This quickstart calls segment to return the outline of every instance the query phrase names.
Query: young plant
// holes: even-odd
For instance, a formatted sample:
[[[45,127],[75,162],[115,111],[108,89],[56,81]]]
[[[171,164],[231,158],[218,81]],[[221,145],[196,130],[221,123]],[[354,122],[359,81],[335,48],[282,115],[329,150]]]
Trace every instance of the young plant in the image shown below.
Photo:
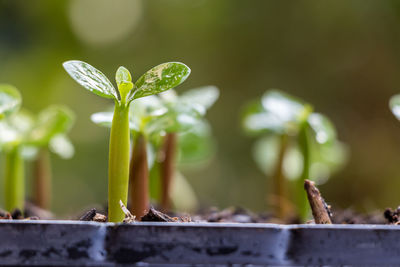
[[[329,119],[324,115],[313,112],[312,106],[296,98],[277,90],[269,90],[262,96],[261,101],[254,102],[247,107],[244,114],[243,126],[247,132],[256,135],[261,135],[265,137],[256,143],[256,160],[263,170],[269,172],[274,169],[274,202],[276,217],[283,219],[289,217],[290,208],[287,184],[287,179],[291,178],[295,180],[294,188],[295,198],[293,202],[300,219],[305,220],[308,214],[308,208],[307,199],[303,189],[304,179],[312,179],[327,178],[332,171],[343,165],[345,157],[345,150],[343,145],[337,141],[335,128]]]
[[[72,157],[74,153],[74,147],[66,135],[73,125],[75,114],[67,107],[59,105],[53,105],[41,111],[36,119],[30,132],[26,143],[29,148],[36,150],[34,156],[34,175],[33,179],[34,189],[33,197],[35,204],[44,209],[49,209],[51,201],[51,165],[49,155],[49,150],[64,159],[67,159]]]
[[[112,222],[121,222],[125,216],[120,207],[119,201],[127,205],[128,188],[129,180],[129,151],[130,147],[129,126],[129,106],[134,99],[157,94],[170,89],[182,83],[190,75],[190,69],[185,65],[181,63],[175,62],[164,63],[153,68],[140,77],[134,84],[130,73],[126,68],[121,67],[117,70],[116,75],[117,91],[104,74],[87,63],[80,61],[68,61],[63,64],[65,69],[70,75],[74,79],[86,89],[102,97],[113,99],[115,104],[110,137],[108,180],[108,220]]]
[[[29,159],[39,155],[38,160],[40,162],[40,156],[45,152],[39,152],[44,146],[49,145],[51,150],[64,156],[68,153],[66,146],[70,145],[67,139],[62,135],[70,126],[72,122],[72,118],[71,111],[65,107],[61,106],[51,106],[41,112],[39,116],[36,118],[28,112],[24,110],[10,116],[6,119],[0,122],[0,141],[2,150],[6,157],[5,172],[5,199],[6,209],[11,211],[17,208],[23,211],[24,206],[25,186],[24,159]],[[35,200],[44,200],[49,201],[50,187],[50,180],[44,179],[50,177],[42,171],[35,178],[34,184],[36,185]]]
[[[173,93],[160,94],[164,106],[169,110],[152,122],[153,124],[164,125],[163,130],[165,133],[161,150],[160,172],[161,180],[161,209],[169,212],[171,204],[171,194],[173,179],[175,175],[175,165],[176,152],[181,134],[185,139],[185,133],[190,131],[192,135],[186,135],[186,145],[191,136],[194,142],[193,135],[205,133],[204,131],[192,131],[195,127],[200,128],[204,125],[203,118],[208,110],[215,102],[219,96],[219,91],[217,87],[213,86],[208,86],[189,90],[179,96]]]
[[[138,219],[148,211],[149,207],[149,185],[148,181],[149,171],[149,165],[153,165],[152,149],[150,140],[153,140],[154,135],[157,135],[160,129],[156,127],[149,127],[149,123],[157,117],[167,111],[162,105],[158,97],[154,96],[149,96],[147,97],[134,100],[130,108],[129,125],[133,141],[129,171],[129,206],[131,213],[135,215]],[[92,114],[91,119],[94,123],[102,126],[111,127],[113,112],[110,111],[109,111]]]
[[[9,127],[7,122],[4,119],[16,112],[20,107],[22,100],[20,93],[15,87],[7,84],[1,84],[0,87],[0,150],[6,155],[5,170],[5,193],[4,191],[6,209],[10,211],[16,208],[23,209],[24,194],[23,177],[21,168],[22,162],[21,164],[22,159],[19,157],[18,148],[11,145],[14,141],[14,131]]]

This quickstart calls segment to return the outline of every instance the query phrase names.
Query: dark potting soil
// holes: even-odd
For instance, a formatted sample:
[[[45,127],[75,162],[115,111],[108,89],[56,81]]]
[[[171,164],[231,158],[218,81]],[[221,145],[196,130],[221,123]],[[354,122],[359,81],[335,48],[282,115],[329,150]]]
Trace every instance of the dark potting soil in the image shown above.
[[[295,216],[284,221],[280,220],[269,213],[255,213],[243,208],[237,207],[231,207],[221,210],[214,207],[202,211],[195,215],[190,216],[186,214],[174,213],[165,214],[157,210],[152,207],[147,214],[142,217],[140,221],[152,222],[210,222],[233,223],[269,223],[292,224],[298,224],[302,222]],[[332,215],[332,223],[337,224],[400,224],[400,207],[394,210],[388,208],[383,212],[375,212],[364,214],[349,209],[343,210],[333,210]],[[24,215],[20,210],[16,209],[11,213],[0,210],[0,219],[28,220],[47,219],[54,219],[54,216],[48,211],[39,208],[31,204],[27,205]],[[89,221],[106,222],[107,218],[103,210],[99,212],[95,207],[86,211],[76,219],[83,221]],[[314,223],[312,221],[307,223]]]

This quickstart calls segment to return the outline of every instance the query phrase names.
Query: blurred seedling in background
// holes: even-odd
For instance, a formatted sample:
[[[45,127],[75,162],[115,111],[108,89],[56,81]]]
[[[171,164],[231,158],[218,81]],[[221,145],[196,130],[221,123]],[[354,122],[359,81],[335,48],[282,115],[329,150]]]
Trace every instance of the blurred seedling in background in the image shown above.
[[[136,99],[157,94],[177,86],[183,82],[190,75],[190,69],[184,64],[177,62],[164,63],[153,68],[144,74],[133,84],[130,72],[126,68],[121,67],[117,70],[115,79],[118,87],[117,91],[112,84],[103,73],[83,61],[66,61],[63,65],[70,76],[86,89],[102,97],[113,99],[115,104],[111,128],[109,153],[108,184],[108,220],[112,222],[122,222],[125,215],[121,209],[119,202],[120,200],[125,206],[127,204],[129,177],[129,162],[130,136],[129,118],[130,116],[129,107],[132,101]],[[141,184],[137,187],[141,191]]]
[[[130,125],[133,141],[130,174],[130,208],[133,214],[140,218],[149,207],[149,191],[154,198],[160,198],[160,190],[162,197],[161,205],[165,211],[169,209],[171,190],[172,177],[178,174],[179,193],[188,197],[187,201],[193,202],[193,193],[183,176],[174,172],[174,161],[177,143],[177,134],[182,132],[182,146],[178,147],[183,149],[185,154],[193,158],[200,156],[199,152],[205,154],[205,149],[210,149],[210,144],[204,138],[210,139],[209,129],[201,117],[205,114],[206,109],[214,103],[218,96],[218,89],[212,86],[191,90],[178,97],[173,89],[158,96],[152,96],[134,101],[130,109]],[[113,115],[111,111],[92,114],[91,120],[97,124],[109,127]],[[151,172],[157,176],[161,173],[162,178],[153,177],[153,182],[149,181],[149,167],[152,168]],[[198,143],[193,145],[193,141]]]
[[[63,157],[71,156],[71,145],[67,138],[63,135],[71,127],[73,120],[73,113],[67,107],[54,105],[42,111],[37,118],[27,111],[14,109],[14,113],[0,121],[0,147],[5,157],[5,182],[4,193],[6,210],[11,211],[17,208],[24,211],[25,185],[25,176],[24,159],[29,159],[36,158],[36,165],[43,165],[42,158],[47,152],[47,145],[54,152]],[[50,190],[51,182],[50,173],[43,170],[39,167],[34,168],[40,172],[36,172],[34,184],[36,185],[34,194],[35,200],[43,204],[49,205],[50,197]],[[50,169],[50,162],[46,159],[46,171]],[[21,101],[21,96],[16,94],[19,104]],[[40,200],[46,200],[47,202],[40,202]]]
[[[273,176],[273,196],[271,202],[275,208],[275,213],[278,218],[285,219],[290,218],[293,207],[300,218],[305,221],[309,213],[307,199],[303,187],[305,178],[321,183],[325,181],[336,171],[343,167],[347,158],[347,150],[345,145],[338,141],[335,127],[325,115],[313,112],[312,106],[279,90],[268,90],[260,100],[250,103],[245,109],[243,117],[243,127],[250,135],[263,136],[255,143],[254,152],[255,159],[260,168],[269,176]],[[287,180],[292,180],[292,191],[288,185]],[[291,190],[294,198],[289,196]]]
[[[68,107],[59,105],[53,105],[40,112],[35,120],[32,128],[29,133],[28,138],[27,147],[30,151],[32,159],[34,159],[34,164],[33,185],[34,189],[33,194],[33,199],[36,205],[43,209],[50,209],[51,201],[51,192],[52,178],[49,150],[63,159],[70,159],[74,154],[74,147],[67,136],[67,134],[72,127],[75,120],[75,114]]]
[[[160,95],[161,102],[167,111],[150,122],[150,127],[156,127],[161,130],[159,135],[161,142],[153,141],[154,145],[157,149],[158,155],[152,170],[160,179],[152,179],[156,188],[161,188],[160,192],[153,190],[155,197],[160,199],[160,206],[163,211],[169,211],[171,207],[173,181],[175,177],[183,182],[183,178],[182,174],[176,171],[176,163],[177,151],[181,160],[189,160],[190,156],[193,162],[196,156],[198,160],[205,156],[207,150],[210,151],[211,141],[211,137],[208,125],[204,118],[206,112],[215,102],[219,96],[219,90],[214,86],[205,86],[207,87],[196,88],[185,92],[179,96],[174,91],[170,91]],[[159,186],[156,185],[159,181]],[[181,201],[186,201],[182,198]]]

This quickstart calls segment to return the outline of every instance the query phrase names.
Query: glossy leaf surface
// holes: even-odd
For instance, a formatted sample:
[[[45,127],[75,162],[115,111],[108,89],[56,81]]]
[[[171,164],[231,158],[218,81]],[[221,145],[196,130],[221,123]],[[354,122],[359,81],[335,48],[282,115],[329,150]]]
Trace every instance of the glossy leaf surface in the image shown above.
[[[72,60],[63,63],[64,68],[71,77],[86,89],[92,92],[97,95],[107,98],[118,100],[120,99],[119,94],[112,84],[104,74],[92,66],[87,63],[80,61],[76,60]]]
[[[135,84],[137,90],[132,90],[128,100],[131,100],[143,97],[160,93],[175,87],[184,82],[190,73],[190,69],[185,64],[177,62],[170,62],[161,64],[153,68],[140,77]]]

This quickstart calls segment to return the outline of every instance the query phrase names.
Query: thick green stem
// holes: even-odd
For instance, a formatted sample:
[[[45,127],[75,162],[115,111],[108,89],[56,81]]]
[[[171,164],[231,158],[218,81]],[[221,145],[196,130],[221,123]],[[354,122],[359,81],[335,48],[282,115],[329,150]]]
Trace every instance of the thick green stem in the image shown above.
[[[22,157],[20,153],[20,147],[18,146],[11,150],[6,153],[5,157],[5,206],[8,211],[12,211],[17,208],[23,211],[24,207],[25,184],[24,177],[24,163]]]
[[[284,161],[288,145],[288,135],[284,134],[280,136],[280,149],[274,177],[274,194],[275,196],[274,201],[275,213],[278,218],[283,219],[288,216],[289,211],[288,210],[288,199],[286,183],[286,179],[284,173]]]
[[[108,172],[109,176],[108,181],[108,220],[111,222],[122,222],[125,216],[120,206],[119,201],[121,200],[125,206],[127,204],[129,177],[129,158],[130,140],[129,117],[129,105],[120,105],[116,103],[115,107],[110,136],[109,157],[109,167]]]
[[[165,136],[164,147],[163,146],[164,157],[161,166],[161,207],[162,211],[167,212],[170,210],[171,195],[171,191],[173,180],[175,165],[175,156],[177,141],[177,133],[169,133]]]
[[[298,213],[301,219],[304,221],[306,220],[309,213],[309,209],[308,205],[306,192],[304,190],[304,182],[306,179],[310,179],[311,153],[310,141],[309,134],[308,124],[306,122],[302,124],[299,134],[299,144],[300,150],[303,156],[303,167],[301,176],[299,180],[297,181],[296,186],[297,200],[296,205],[298,208]]]
[[[129,184],[130,188],[130,209],[132,214],[135,215],[138,220],[144,215],[148,212],[150,203],[149,198],[149,174],[147,161],[146,140],[143,135],[139,134],[139,135],[134,137],[134,144],[132,150],[132,156],[130,166],[130,180]]]
[[[46,209],[50,209],[51,197],[51,186],[52,182],[51,175],[51,169],[49,153],[47,148],[41,148],[36,159],[34,163],[34,191],[33,193],[35,204],[41,208]]]

